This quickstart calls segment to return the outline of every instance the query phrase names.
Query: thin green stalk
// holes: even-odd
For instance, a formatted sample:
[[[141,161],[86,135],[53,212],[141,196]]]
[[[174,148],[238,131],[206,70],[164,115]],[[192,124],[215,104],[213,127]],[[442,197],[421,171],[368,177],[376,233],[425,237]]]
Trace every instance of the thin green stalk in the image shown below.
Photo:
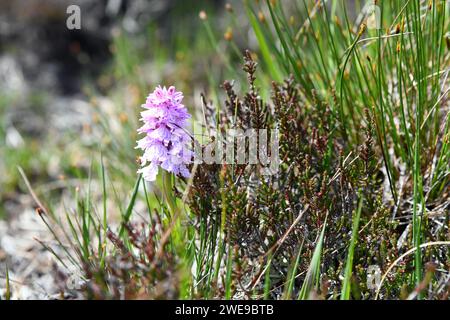
[[[233,255],[233,253],[232,246],[228,246],[228,252],[226,269],[225,286],[225,299],[228,300],[232,298],[232,292],[231,290],[233,281],[232,278]]]
[[[129,202],[126,210],[123,216],[122,217],[122,222],[119,233],[119,236],[125,240],[124,236],[125,234],[125,230],[124,225],[129,222],[130,217],[131,217],[136,200],[141,180],[142,180],[142,174],[140,174],[137,179],[135,183],[135,185],[132,192],[131,198]]]
[[[11,298],[11,289],[9,275],[9,270],[7,264],[6,267],[6,285],[5,300],[10,300]]]
[[[282,81],[282,77],[278,66],[276,62],[272,57],[270,53],[269,46],[267,43],[266,39],[254,13],[250,8],[247,1],[245,1],[245,6],[249,20],[259,44],[260,49],[266,66],[272,78],[277,82]]]
[[[99,251],[101,254],[100,267],[103,269],[105,265],[105,260],[107,252],[106,253],[107,237],[107,227],[108,229],[107,222],[107,192],[106,185],[105,168],[103,160],[103,154],[101,154],[101,169],[102,189],[103,211],[103,222],[102,226],[103,234],[103,241],[101,249]]]
[[[422,189],[420,153],[421,143],[420,139],[421,133],[420,127],[422,118],[424,98],[424,85],[419,81],[418,86],[418,98],[416,103],[415,124],[414,164],[413,173],[413,240],[416,250],[414,264],[415,269],[414,276],[414,282],[416,286],[419,286],[422,280],[422,259],[420,247],[422,240],[422,230],[421,232],[422,216],[424,208]],[[420,20],[420,3],[413,1],[413,8],[414,14],[413,23],[416,40],[416,53],[418,57],[418,63],[416,67],[416,79],[423,79],[423,75],[424,60],[422,46],[423,46],[422,31]],[[422,298],[423,294],[419,292],[418,299]]]
[[[313,290],[314,286],[318,284],[320,277],[320,269],[322,249],[325,231],[326,226],[327,222],[327,217],[324,223],[319,237],[317,241],[316,245],[305,279],[298,296],[298,300],[305,300],[309,299],[310,293]]]
[[[272,260],[272,254],[270,251],[268,257],[265,271],[264,290],[264,300],[270,299],[269,298],[270,291],[271,285],[271,279],[270,275]]]
[[[342,287],[341,296],[341,300],[350,300],[351,285],[352,273],[354,254],[355,246],[356,245],[359,228],[359,225],[362,207],[363,202],[363,198],[360,194],[359,202],[358,200],[358,205],[355,216],[353,217],[353,221],[352,234],[346,262],[344,277]]]

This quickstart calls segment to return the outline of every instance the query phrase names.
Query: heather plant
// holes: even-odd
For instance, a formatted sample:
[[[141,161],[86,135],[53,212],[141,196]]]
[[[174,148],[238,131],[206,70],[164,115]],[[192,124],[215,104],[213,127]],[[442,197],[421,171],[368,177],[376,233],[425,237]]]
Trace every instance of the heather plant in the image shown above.
[[[365,146],[354,150],[355,155],[344,158],[343,151],[346,145],[329,139],[331,113],[327,104],[316,97],[314,104],[307,104],[300,94],[299,88],[292,77],[281,84],[273,83],[271,104],[264,102],[260,97],[254,83],[256,66],[248,51],[245,56],[244,70],[248,73],[249,90],[242,99],[238,97],[228,81],[223,85],[228,98],[220,116],[216,117],[213,107],[207,105],[208,117],[224,119],[219,125],[225,127],[238,123],[243,126],[270,127],[279,126],[280,156],[282,164],[278,173],[272,176],[262,176],[254,166],[244,165],[226,165],[198,166],[191,188],[189,208],[196,217],[195,222],[201,232],[198,238],[211,239],[200,246],[206,253],[197,262],[197,279],[202,279],[205,288],[216,288],[220,277],[226,278],[226,269],[218,270],[217,255],[235,266],[228,296],[280,298],[284,289],[284,297],[299,296],[301,287],[296,270],[307,270],[322,230],[327,229],[327,236],[323,245],[331,252],[345,248],[353,213],[358,202],[364,203],[363,221],[376,211],[381,215],[387,215],[380,203],[380,190],[379,167],[373,156],[372,144],[373,134],[370,124],[373,120],[369,119]],[[324,264],[328,266],[329,278],[334,284],[340,284],[339,275],[343,270],[342,253],[324,257]],[[318,273],[303,291],[306,299],[320,277]],[[294,276],[288,282],[287,274],[293,272]],[[362,268],[367,267],[370,262],[362,264]],[[322,117],[316,115],[318,109]]]

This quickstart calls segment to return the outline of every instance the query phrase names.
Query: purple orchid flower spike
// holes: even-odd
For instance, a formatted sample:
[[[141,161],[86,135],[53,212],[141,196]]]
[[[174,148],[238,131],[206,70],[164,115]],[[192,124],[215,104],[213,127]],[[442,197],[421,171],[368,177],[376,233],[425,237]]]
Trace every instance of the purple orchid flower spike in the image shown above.
[[[174,85],[168,88],[159,86],[147,98],[146,102],[142,107],[146,109],[141,114],[144,125],[137,132],[146,136],[137,142],[137,148],[142,149],[144,153],[141,158],[141,167],[137,172],[142,174],[145,181],[155,181],[160,167],[166,171],[188,178],[190,173],[186,166],[192,161],[193,153],[190,149],[191,142],[191,138],[186,128],[190,115],[185,107],[182,103],[183,97],[183,93],[176,91]]]

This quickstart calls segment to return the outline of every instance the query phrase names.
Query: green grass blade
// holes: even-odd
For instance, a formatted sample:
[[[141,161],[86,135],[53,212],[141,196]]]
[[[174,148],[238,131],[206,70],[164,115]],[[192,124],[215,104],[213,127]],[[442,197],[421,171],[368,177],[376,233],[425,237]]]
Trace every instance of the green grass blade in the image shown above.
[[[228,248],[228,256],[226,269],[225,294],[225,299],[227,300],[231,299],[232,295],[232,289],[231,291],[233,281],[232,280],[232,276],[233,256],[233,249],[230,245]]]
[[[288,279],[285,287],[285,291],[283,294],[283,299],[291,299],[292,294],[297,273],[296,274],[298,267],[303,247],[303,241],[299,249],[293,264],[290,269],[288,273]]]
[[[268,257],[268,261],[266,267],[265,273],[264,288],[264,300],[270,299],[269,298],[271,283],[270,271],[272,262],[272,254],[270,253]]]
[[[119,235],[121,237],[123,237],[125,231],[124,224],[128,223],[132,213],[136,200],[140,184],[142,177],[140,174],[136,181],[131,197],[126,210],[122,218],[122,224],[120,228]]]
[[[250,23],[252,27],[256,37],[258,41],[259,47],[264,60],[266,66],[272,78],[273,79],[278,82],[282,81],[282,76],[279,70],[280,69],[277,63],[273,58],[271,54],[265,37],[259,23],[256,18],[255,14],[249,7],[248,3],[245,2],[247,13],[248,18],[249,16]]]
[[[101,260],[100,262],[101,268],[104,268],[106,254],[107,232],[107,192],[106,185],[105,168],[103,158],[103,153],[101,156],[101,170],[102,188],[102,192],[103,214],[103,221],[102,225],[103,233],[103,242],[101,247],[99,251],[101,252]]]
[[[316,283],[318,283],[320,276],[320,270],[321,258],[323,242],[327,220],[326,218],[323,226],[314,251],[304,282],[298,296],[298,300],[305,300],[309,299],[310,293],[313,289]]]
[[[345,271],[341,295],[341,300],[350,300],[351,285],[352,271],[353,265],[354,251],[357,239],[360,219],[362,207],[363,199],[361,196],[358,203],[357,211],[356,209],[356,214],[353,219],[352,235],[346,261]]]

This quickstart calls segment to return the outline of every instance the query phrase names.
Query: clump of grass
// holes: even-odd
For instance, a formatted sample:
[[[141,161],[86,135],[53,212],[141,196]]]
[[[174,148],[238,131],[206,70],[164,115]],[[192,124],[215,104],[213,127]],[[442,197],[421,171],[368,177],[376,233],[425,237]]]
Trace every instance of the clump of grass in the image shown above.
[[[266,10],[273,24],[261,23],[254,29],[267,65],[273,59],[283,67],[286,74],[292,73],[307,101],[314,100],[312,92],[317,92],[329,103],[332,116],[331,127],[335,129],[331,139],[343,139],[346,152],[362,141],[360,128],[366,117],[365,110],[369,109],[375,130],[376,154],[383,159],[385,179],[388,184],[394,219],[406,220],[397,214],[400,206],[412,227],[412,244],[416,247],[412,285],[418,286],[422,278],[424,256],[419,248],[420,244],[435,237],[428,238],[430,225],[429,214],[438,202],[447,208],[449,178],[448,125],[448,70],[449,52],[446,46],[446,32],[448,25],[449,4],[441,1],[377,2],[379,26],[368,25],[370,13],[363,9],[364,2],[358,2],[350,9],[345,1],[335,1],[330,7],[321,1],[315,2],[301,1],[298,5],[267,1],[259,7],[251,7],[253,12]],[[357,15],[354,23],[350,16],[353,10]],[[266,48],[273,50],[267,55]],[[286,15],[288,5],[290,16]],[[440,159],[446,159],[444,165]],[[390,200],[385,193],[385,200]]]
[[[120,225],[113,226],[108,214],[112,210],[107,204],[108,193],[105,168],[102,164],[99,176],[103,186],[103,207],[99,211],[93,202],[90,181],[84,195],[79,189],[75,190],[76,207],[72,210],[68,210],[62,218],[46,207],[36,194],[22,170],[20,170],[26,184],[36,202],[37,212],[54,237],[56,244],[45,243],[38,240],[41,245],[55,256],[61,268],[60,285],[61,293],[68,293],[75,297],[81,297],[96,299],[135,299],[178,298],[182,293],[182,287],[185,271],[180,260],[180,252],[169,230],[171,223],[167,222],[169,207],[165,204],[152,208],[145,186],[143,192],[148,218],[143,217],[140,223],[130,221],[132,213],[136,210],[137,199],[141,184],[141,176],[136,180],[135,189],[131,192],[127,208],[122,211]]]

